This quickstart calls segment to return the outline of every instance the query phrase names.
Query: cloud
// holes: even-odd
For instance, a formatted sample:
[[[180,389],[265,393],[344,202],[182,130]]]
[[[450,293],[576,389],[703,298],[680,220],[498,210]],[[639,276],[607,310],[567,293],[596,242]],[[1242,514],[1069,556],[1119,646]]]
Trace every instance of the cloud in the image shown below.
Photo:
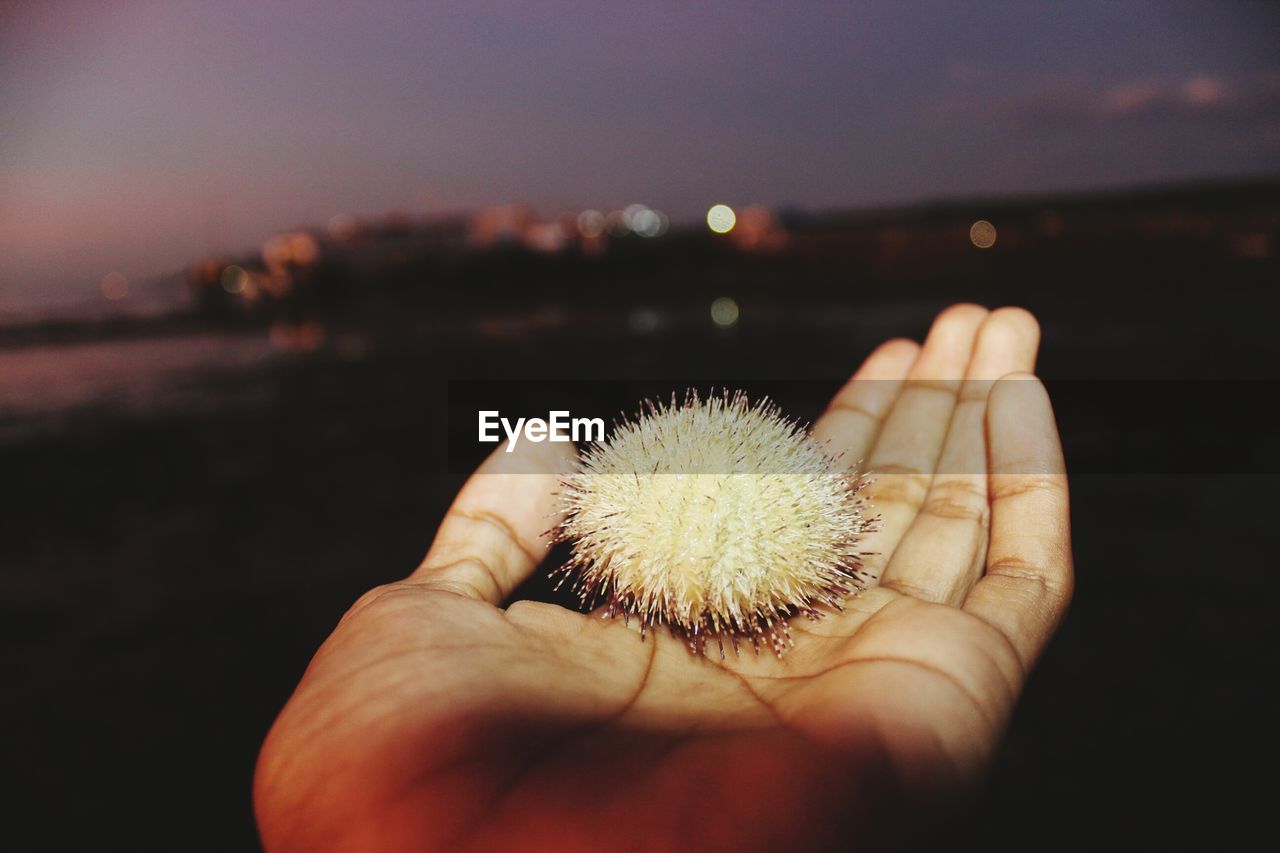
[[[1132,80],[1109,86],[1084,84],[1064,90],[1060,87],[1022,94],[1008,101],[1008,114],[1023,125],[1036,126],[1069,124],[1084,125],[1107,125],[1143,120],[1163,119],[1180,122],[1239,125],[1267,124],[1280,117],[1280,70],[1267,73],[1229,77],[1198,74],[1179,79],[1151,77]]]
[[[948,69],[946,95],[934,103],[933,115],[942,118],[981,121],[988,124],[1007,125],[1033,131],[1086,130],[1133,125],[1149,125],[1162,121],[1177,123],[1195,122],[1203,126],[1244,127],[1274,126],[1280,119],[1280,70],[1232,76],[1197,74],[1181,77],[1146,76],[1109,84],[1081,76],[1022,78],[995,74],[971,62],[958,62]]]

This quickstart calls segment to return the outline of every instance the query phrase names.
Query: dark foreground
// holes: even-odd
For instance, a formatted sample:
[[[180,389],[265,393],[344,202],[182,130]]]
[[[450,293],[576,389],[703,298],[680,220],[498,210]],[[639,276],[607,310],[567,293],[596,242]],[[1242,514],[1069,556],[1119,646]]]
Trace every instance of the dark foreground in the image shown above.
[[[629,305],[584,316],[560,305],[552,321],[475,326],[476,309],[430,326],[439,333],[246,369],[206,370],[171,390],[207,403],[139,414],[97,407],[65,414],[0,445],[0,715],[8,780],[6,849],[250,849],[256,845],[249,794],[256,747],[317,646],[345,609],[366,588],[406,575],[427,545],[461,478],[445,461],[446,380],[464,377],[668,377],[671,380],[809,380],[796,384],[790,409],[808,418],[877,342],[894,335],[922,336],[933,313],[958,299],[1021,303],[1039,313],[1044,329],[1043,375],[1061,380],[1069,403],[1060,411],[1072,481],[1078,592],[1070,617],[1033,678],[987,790],[957,842],[1017,848],[1072,845],[1103,839],[1149,844],[1209,828],[1223,837],[1246,831],[1263,792],[1258,738],[1273,606],[1269,582],[1276,467],[1260,444],[1272,430],[1258,418],[1276,375],[1276,262],[1154,268],[1136,261],[1123,274],[1101,269],[983,277],[962,268],[907,293],[858,293],[806,308],[804,294],[744,299],[742,322],[720,331],[701,321],[642,331],[628,325]],[[1135,385],[1147,403],[1128,406],[1122,395],[1080,389],[1123,378],[1179,380]]]

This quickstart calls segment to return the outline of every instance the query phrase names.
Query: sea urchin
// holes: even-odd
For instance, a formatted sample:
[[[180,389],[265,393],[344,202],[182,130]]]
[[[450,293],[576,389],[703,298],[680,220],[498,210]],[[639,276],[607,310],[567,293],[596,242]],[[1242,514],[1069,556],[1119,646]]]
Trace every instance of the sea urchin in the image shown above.
[[[638,418],[618,423],[611,437],[586,448],[576,469],[561,480],[566,516],[554,532],[559,541],[572,541],[572,557],[559,570],[587,608],[603,604],[609,616],[638,617],[642,631],[663,624],[701,654],[710,640],[717,643],[723,656],[725,638],[736,648],[739,638],[749,638],[757,650],[763,640],[780,656],[791,643],[787,619],[798,612],[819,619],[823,604],[840,610],[842,599],[870,581],[857,545],[871,528],[860,493],[866,479],[842,469],[797,423],[787,420],[767,399],[752,405],[742,392],[702,398],[691,391],[682,403],[648,404]]]

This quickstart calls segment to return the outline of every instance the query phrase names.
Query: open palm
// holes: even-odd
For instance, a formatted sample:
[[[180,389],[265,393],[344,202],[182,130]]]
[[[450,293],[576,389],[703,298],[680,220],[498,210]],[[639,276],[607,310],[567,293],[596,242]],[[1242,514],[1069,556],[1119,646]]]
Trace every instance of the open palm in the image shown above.
[[[491,457],[459,494],[421,567],[407,580],[370,591],[355,604],[317,654],[266,741],[258,766],[254,802],[268,849],[732,849],[897,847],[921,839],[930,812],[979,775],[988,763],[1027,674],[1070,600],[1071,569],[1065,476],[1052,411],[1033,370],[1038,339],[1036,322],[1025,311],[960,305],[940,314],[924,345],[892,340],[871,355],[813,430],[844,458],[865,460],[877,479],[868,492],[882,527],[867,540],[881,582],[821,621],[793,620],[794,647],[781,659],[749,652],[693,656],[682,642],[660,631],[641,642],[636,627],[532,601],[499,606],[543,558],[563,444],[530,445]]]

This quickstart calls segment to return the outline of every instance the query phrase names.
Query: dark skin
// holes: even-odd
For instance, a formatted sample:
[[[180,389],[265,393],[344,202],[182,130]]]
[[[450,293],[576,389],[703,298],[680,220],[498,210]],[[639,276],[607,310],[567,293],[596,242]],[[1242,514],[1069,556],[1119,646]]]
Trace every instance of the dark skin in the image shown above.
[[[878,849],[917,845],[988,767],[1029,671],[1064,614],[1073,585],[1066,480],[1052,410],[1033,369],[1039,336],[1035,320],[1023,310],[958,305],[940,314],[923,346],[891,340],[868,358],[813,430],[845,459],[864,459],[877,476],[869,495],[882,526],[866,543],[881,581],[820,621],[792,619],[795,646],[780,660],[768,653],[693,656],[684,643],[660,631],[641,641],[636,626],[533,601],[500,604],[544,559],[564,444],[521,444],[513,454],[496,453],[463,487],[420,568],[406,580],[371,590],[353,606],[318,652],[265,741],[255,779],[255,807],[268,850],[529,849]]]

